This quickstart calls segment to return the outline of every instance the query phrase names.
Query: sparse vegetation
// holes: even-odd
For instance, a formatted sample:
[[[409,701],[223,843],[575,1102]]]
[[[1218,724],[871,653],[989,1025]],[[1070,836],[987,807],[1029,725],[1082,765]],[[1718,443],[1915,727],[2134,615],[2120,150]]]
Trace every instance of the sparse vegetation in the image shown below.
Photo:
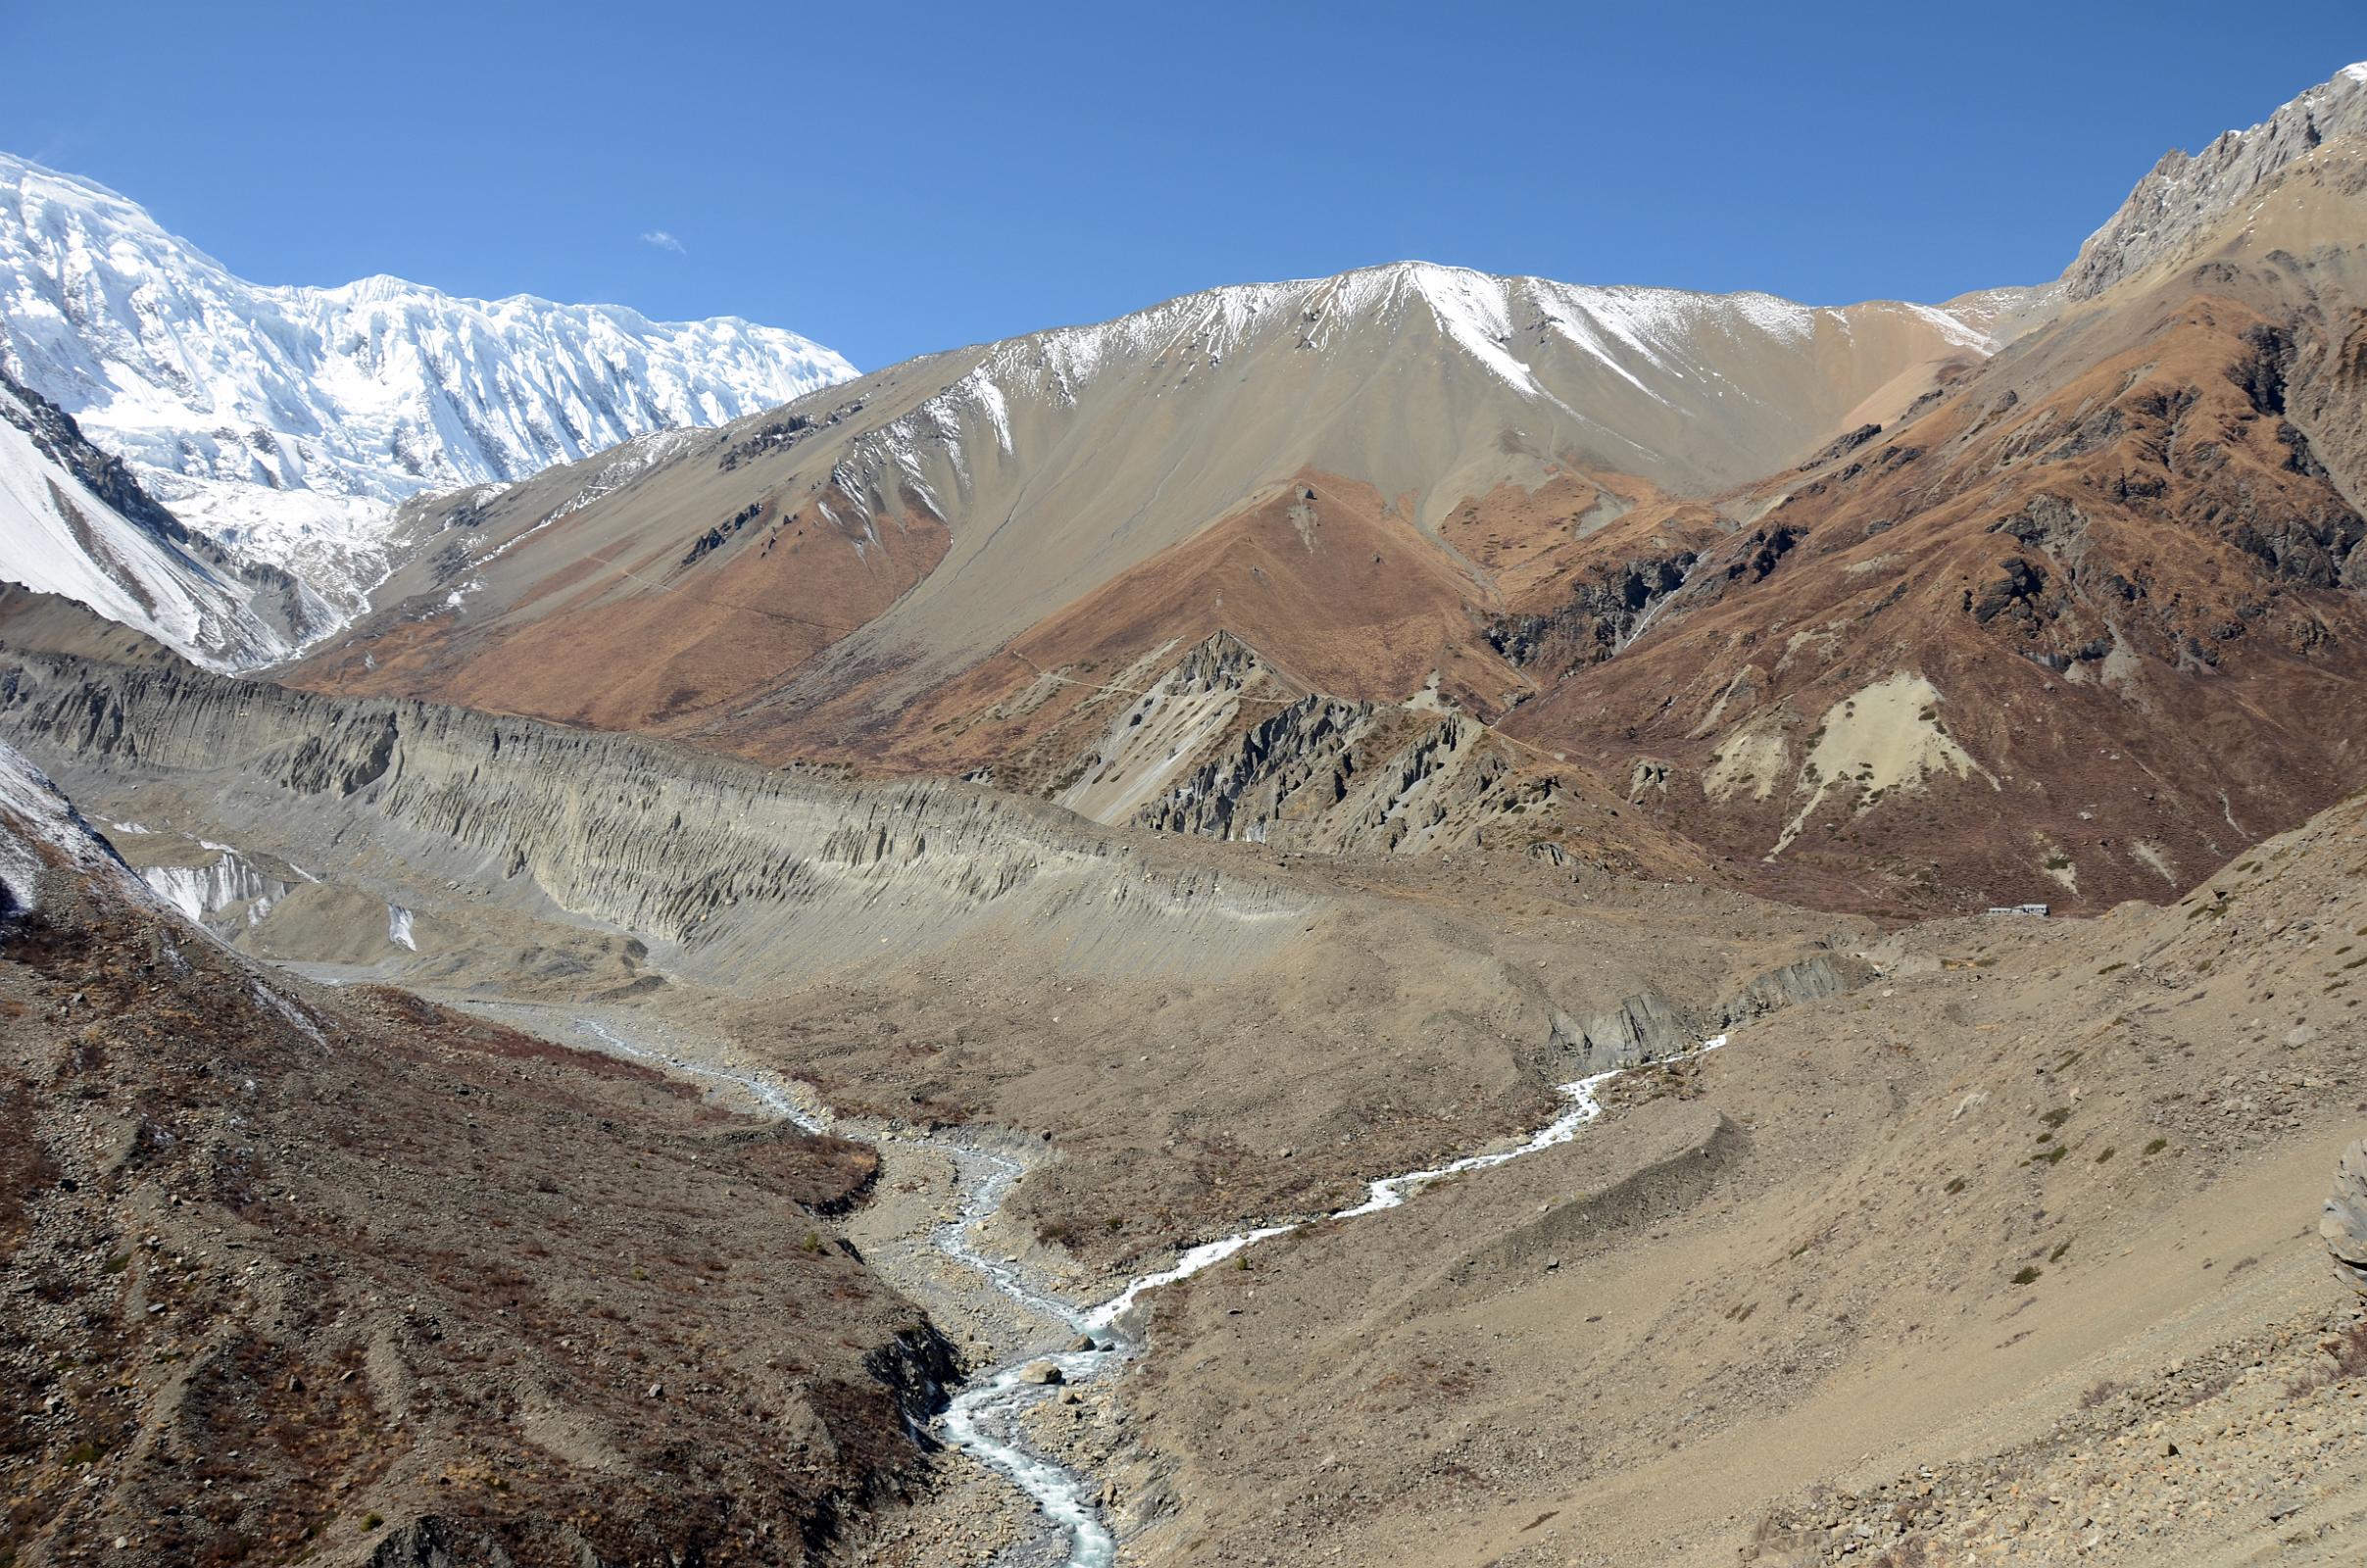
[[[2011,1276],[2012,1283],[2025,1286],[2035,1282],[2042,1276],[2042,1270],[2035,1265],[2025,1265]]]
[[[2168,1148],[2168,1139],[2161,1137],[2155,1137],[2147,1143],[2143,1152],[2145,1156],[2150,1156]]]

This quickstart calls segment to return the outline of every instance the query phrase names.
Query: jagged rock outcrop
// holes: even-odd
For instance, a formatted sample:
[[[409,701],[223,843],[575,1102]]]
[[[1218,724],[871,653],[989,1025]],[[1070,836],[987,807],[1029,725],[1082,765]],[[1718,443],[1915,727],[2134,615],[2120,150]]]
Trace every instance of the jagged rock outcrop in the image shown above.
[[[1524,772],[1508,749],[1474,718],[1312,695],[1254,725],[1138,814],[1137,822],[1156,831],[1274,844],[1326,852],[1418,853],[1478,843],[1493,828],[1515,828],[1549,807],[1563,786],[1550,773]]]
[[[2060,284],[2069,300],[2087,300],[2185,249],[2280,172],[2334,137],[2367,132],[2367,65],[2353,65],[2280,108],[2268,120],[2245,130],[2226,130],[2197,155],[2171,150],[2138,185],[2115,215],[2087,241]]]
[[[1039,755],[1013,768],[1014,779],[1051,769],[1063,783],[1048,791],[1059,804],[1105,824],[1149,817],[1162,792],[1172,789],[1175,776],[1224,745],[1245,720],[1244,712],[1264,713],[1301,698],[1305,689],[1269,666],[1254,648],[1227,632],[1217,632],[1194,645],[1181,661],[1138,692],[1124,673],[1116,683],[1088,697],[1067,725],[1055,727],[1033,750]],[[1076,729],[1089,724],[1098,732],[1087,755],[1063,759]]]
[[[1699,558],[1696,551],[1681,547],[1661,554],[1640,556],[1603,568],[1570,586],[1568,603],[1550,613],[1500,617],[1488,632],[1489,643],[1515,667],[1532,670],[1541,681],[1552,682],[1582,666],[1610,659],[1639,633],[1685,584]]]
[[[1208,760],[1184,781],[1142,809],[1137,820],[1156,831],[1266,842],[1291,803],[1311,785],[1319,786],[1316,806],[1346,801],[1356,768],[1351,753],[1354,737],[1370,726],[1374,706],[1309,696],[1252,726],[1232,748]]]
[[[1697,1046],[1701,1038],[1675,1004],[1655,990],[1625,998],[1620,1004],[1581,1022],[1556,1012],[1549,1044],[1555,1050],[1568,1053],[1577,1076],[1587,1076],[1649,1061]]]
[[[1852,991],[1873,977],[1876,971],[1869,961],[1852,954],[1820,954],[1760,975],[1722,1002],[1717,1010],[1717,1027],[1731,1028],[1799,1003],[1813,1001]]]
[[[1871,979],[1877,971],[1870,961],[1853,954],[1819,953],[1760,974],[1726,996],[1703,1017],[1700,1009],[1681,1006],[1657,991],[1643,991],[1583,1021],[1555,1012],[1549,1043],[1553,1050],[1568,1054],[1578,1073],[1591,1074],[1650,1061],[1690,1050],[1706,1034],[1720,1033],[1795,1004],[1845,994]]]
[[[2320,1228],[2339,1277],[2353,1289],[2367,1296],[2367,1138],[2348,1146],[2338,1167],[2333,1192],[2326,1202]]]

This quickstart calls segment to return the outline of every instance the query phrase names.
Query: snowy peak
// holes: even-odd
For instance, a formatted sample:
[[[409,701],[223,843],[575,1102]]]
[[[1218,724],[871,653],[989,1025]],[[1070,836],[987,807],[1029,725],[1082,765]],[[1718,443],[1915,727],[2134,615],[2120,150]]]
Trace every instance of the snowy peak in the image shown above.
[[[1205,500],[1218,507],[1306,466],[1367,476],[1388,492],[1458,497],[1507,439],[1545,459],[1566,456],[1681,489],[1720,489],[1795,458],[1898,377],[1948,357],[1992,354],[2027,291],[2002,290],[1939,307],[1879,301],[1840,308],[1808,307],[1762,293],[1716,295],[1636,286],[1598,287],[1407,261],[1326,277],[1220,287],[1175,298],[1107,322],[1051,329],[904,366],[860,383],[868,413],[840,471],[884,501],[910,494],[945,519],[991,486],[991,473],[1098,453],[1117,466],[1126,448],[1183,440],[1195,429],[1232,465],[1267,449]],[[1156,492],[1160,509],[1181,493],[1180,479],[1090,479],[1115,505],[1132,485]],[[1213,452],[1183,456],[1178,472],[1203,472]],[[920,394],[911,403],[882,395],[892,382]]]
[[[1493,359],[1519,332],[1550,331],[1607,361],[1619,346],[1646,358],[1707,325],[1800,342],[1812,336],[1820,319],[1845,320],[1853,313],[1886,309],[1915,311],[1966,347],[1988,351],[1996,346],[1987,332],[1949,307],[1869,305],[1841,308],[1812,308],[1757,291],[1719,295],[1655,287],[1575,285],[1533,276],[1504,276],[1427,262],[1405,261],[1317,278],[1224,286],[1179,297],[1107,322],[1051,329],[986,346],[986,363],[995,371],[1047,370],[1069,392],[1107,367],[1136,366],[1185,352],[1216,358],[1284,332],[1297,335],[1299,348],[1324,350],[1358,332],[1395,331],[1416,313],[1464,350]],[[1506,372],[1516,385],[1529,378]]]
[[[2326,82],[2306,90],[2255,126],[2223,132],[2197,155],[2172,149],[2137,186],[2114,216],[2086,242],[2062,280],[2065,292],[2073,300],[2086,300],[2176,254],[2207,227],[2244,203],[2250,194],[2288,166],[2312,154],[2326,140],[2367,133],[2367,62],[2347,67]]]
[[[245,557],[294,568],[349,612],[384,568],[383,532],[393,505],[419,492],[515,479],[660,428],[716,424],[777,405],[856,373],[843,358],[794,333],[738,319],[657,323],[621,306],[563,305],[523,295],[493,301],[461,298],[382,274],[328,288],[256,286],[159,225],[142,208],[103,186],[0,154],[0,367],[75,416],[94,441],[127,460],[144,485],[187,523]]]

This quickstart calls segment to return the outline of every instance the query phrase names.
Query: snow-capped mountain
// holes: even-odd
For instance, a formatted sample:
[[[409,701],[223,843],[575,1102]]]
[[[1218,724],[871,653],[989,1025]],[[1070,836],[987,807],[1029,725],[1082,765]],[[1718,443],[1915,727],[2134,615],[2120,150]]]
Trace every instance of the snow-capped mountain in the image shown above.
[[[1040,416],[1066,423],[1151,402],[1210,409],[1212,420],[1272,445],[1266,479],[1348,449],[1390,495],[1467,478],[1471,460],[1496,464],[1507,421],[1535,456],[1583,448],[1594,462],[1684,488],[1712,489],[1757,473],[1908,368],[1954,353],[1981,359],[1996,350],[2032,291],[2002,288],[1935,306],[1887,301],[1821,309],[1755,292],[1716,295],[1654,287],[1582,285],[1407,261],[1321,278],[1211,288],[1099,324],[1052,329],[921,363],[973,362],[911,412],[853,443],[858,470],[908,485],[929,502],[971,483],[979,466],[1020,456],[1013,433]],[[1091,460],[1115,461],[1111,444],[1068,440]],[[1454,452],[1426,451],[1434,431],[1468,442]],[[1235,430],[1223,439],[1236,454],[1246,439]]]
[[[1570,466],[1640,476],[1677,492],[1712,492],[1797,459],[1837,429],[1889,415],[1923,388],[1936,365],[1994,354],[2027,292],[2002,289],[1935,307],[1895,301],[1814,308],[1761,293],[1711,295],[1650,287],[1579,285],[1409,261],[1316,279],[1217,287],[1100,324],[1054,329],[878,371],[828,395],[863,410],[789,447],[806,483],[825,475],[872,516],[895,517],[912,502],[953,529],[947,567],[916,587],[877,630],[946,654],[985,648],[1304,471],[1352,477],[1405,505],[1416,529],[1433,534],[1453,507],[1506,486],[1534,490]],[[963,518],[1014,519],[1011,527],[963,529]]]
[[[334,611],[289,572],[266,563],[242,562],[185,527],[148,495],[121,461],[89,444],[70,416],[0,370],[0,580],[70,599],[145,634],[211,668],[237,669],[273,662],[338,624]]]
[[[1492,653],[1467,653],[1498,593],[1479,564],[1497,531],[1555,551],[1625,514],[1650,493],[1709,495],[1802,459],[1843,432],[1888,418],[2013,335],[2030,291],[2002,290],[1932,306],[1887,301],[1821,309],[1769,296],[1577,285],[1409,262],[1315,279],[1216,287],[1099,324],[1065,327],[908,361],[750,419],[548,471],[490,496],[440,497],[405,511],[420,544],[352,630],[320,650],[307,677],[601,724],[725,724],[730,704],[761,703],[760,724],[830,722],[824,703],[846,699],[851,729],[912,711],[911,691],[1000,660],[985,681],[1027,667],[1004,651],[1052,646],[1073,622],[1114,641],[1072,652],[1074,664],[1113,670],[1229,630],[1307,685],[1358,699],[1409,700],[1434,673],[1475,707],[1518,684]]]
[[[395,503],[421,492],[519,477],[657,429],[727,422],[856,374],[846,360],[795,333],[732,318],[660,324],[618,306],[562,305],[526,296],[479,302],[382,275],[331,288],[253,285],[162,227],[138,205],[97,184],[0,153],[0,368],[75,417],[92,440],[124,459],[144,485],[183,521],[244,558],[290,567],[348,614],[386,566],[382,534]]]

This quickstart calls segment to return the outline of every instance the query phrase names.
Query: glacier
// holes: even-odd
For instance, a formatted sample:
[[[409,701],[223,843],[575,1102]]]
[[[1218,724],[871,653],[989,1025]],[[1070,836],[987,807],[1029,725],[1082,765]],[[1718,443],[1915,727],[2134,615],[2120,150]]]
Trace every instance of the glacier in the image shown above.
[[[617,305],[564,305],[521,294],[493,302],[460,297],[385,275],[330,287],[255,285],[159,225],[141,206],[96,183],[0,153],[0,368],[73,416],[92,442],[125,461],[142,486],[185,524],[239,558],[290,570],[347,617],[388,567],[386,536],[397,504],[419,493],[514,480],[657,430],[728,422],[855,376],[842,356],[796,333],[732,318],[659,323]]]

